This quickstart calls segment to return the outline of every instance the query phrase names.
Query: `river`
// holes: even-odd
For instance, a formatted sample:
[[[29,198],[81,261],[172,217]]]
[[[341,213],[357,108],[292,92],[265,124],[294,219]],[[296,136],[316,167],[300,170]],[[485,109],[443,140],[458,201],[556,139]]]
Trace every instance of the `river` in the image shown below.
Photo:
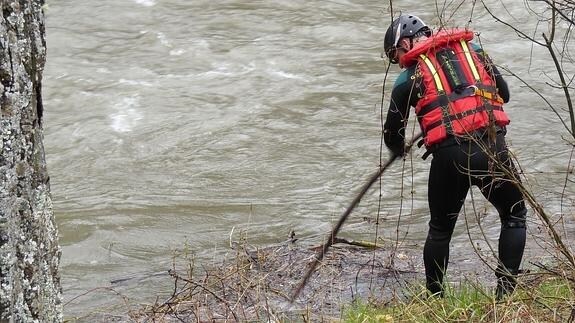
[[[153,300],[170,289],[169,278],[137,279],[110,290],[110,280],[144,276],[170,269],[174,257],[184,252],[206,266],[217,264],[230,252],[229,240],[247,239],[254,246],[284,241],[292,229],[304,243],[318,244],[354,197],[359,188],[380,163],[382,85],[388,62],[380,58],[383,37],[390,20],[388,3],[374,0],[294,1],[262,0],[48,0],[46,8],[47,60],[43,82],[45,113],[45,147],[62,250],[61,269],[66,317],[116,310],[124,305],[123,295],[132,303]],[[557,217],[573,209],[573,183],[565,184],[565,175],[571,150],[561,138],[570,136],[541,98],[515,78],[508,76],[512,101],[505,107],[511,117],[508,139],[534,191],[549,212]],[[394,239],[399,235],[407,247],[420,248],[427,231],[426,185],[429,162],[421,160],[422,148],[404,163],[396,163],[364,199],[341,232],[344,236],[374,239],[376,227],[371,220],[377,217],[379,193],[382,197],[378,236]],[[566,107],[562,92],[545,84],[557,74],[545,50],[522,39],[490,16],[473,0],[449,5],[444,14],[452,25],[464,27],[472,17],[470,26],[481,32],[481,42],[497,64],[510,69],[538,90],[554,105]],[[487,1],[495,8],[505,2],[505,9],[496,12],[533,34],[536,18],[525,14],[524,1]],[[470,249],[464,221],[459,221],[454,241],[452,261],[472,269],[477,258]],[[416,13],[434,27],[438,25],[437,13],[443,4],[410,0],[395,4],[394,10]],[[480,198],[475,203],[487,214],[483,222],[490,240],[497,239],[499,224],[495,211]],[[388,93],[400,68],[391,67],[385,88]],[[538,253],[530,242],[525,259]],[[529,232],[538,231],[534,217]],[[559,196],[566,185],[566,199]]]

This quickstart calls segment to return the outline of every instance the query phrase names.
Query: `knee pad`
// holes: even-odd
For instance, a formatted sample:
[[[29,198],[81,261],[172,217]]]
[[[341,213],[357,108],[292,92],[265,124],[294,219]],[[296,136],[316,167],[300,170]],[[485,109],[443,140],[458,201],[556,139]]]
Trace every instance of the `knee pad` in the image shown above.
[[[517,210],[510,215],[509,219],[503,220],[502,221],[502,229],[507,229],[526,228],[526,217],[527,211],[524,207],[519,210]]]
[[[439,241],[450,240],[453,232],[453,230],[439,230],[435,228],[430,226],[428,233],[428,237],[427,238],[434,241]]]
[[[510,220],[503,220],[502,223],[502,229],[525,229],[526,227],[526,221],[523,219],[514,219]]]

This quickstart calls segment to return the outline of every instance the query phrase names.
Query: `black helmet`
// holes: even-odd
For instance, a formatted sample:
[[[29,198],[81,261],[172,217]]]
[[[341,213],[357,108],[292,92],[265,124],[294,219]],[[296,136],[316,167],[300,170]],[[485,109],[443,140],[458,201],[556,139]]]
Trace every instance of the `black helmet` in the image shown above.
[[[399,62],[395,58],[393,53],[401,39],[407,37],[411,38],[411,37],[423,35],[430,37],[432,33],[431,30],[421,19],[414,15],[407,14],[403,14],[393,21],[393,22],[389,27],[385,35],[384,44],[384,49],[385,53],[392,63],[395,64]]]

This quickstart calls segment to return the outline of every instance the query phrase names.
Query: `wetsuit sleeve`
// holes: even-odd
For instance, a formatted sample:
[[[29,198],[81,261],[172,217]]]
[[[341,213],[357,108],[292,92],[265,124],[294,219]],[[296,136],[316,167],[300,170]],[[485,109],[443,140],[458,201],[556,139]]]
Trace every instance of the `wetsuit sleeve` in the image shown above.
[[[402,155],[405,147],[405,129],[409,115],[410,109],[410,103],[413,92],[413,87],[414,81],[412,80],[410,71],[406,70],[401,73],[396,81],[392,90],[389,107],[384,125],[384,141],[386,146],[395,154]]]
[[[497,89],[498,89],[498,93],[506,104],[509,101],[510,97],[509,89],[507,84],[503,77],[491,59],[479,45],[472,43],[472,47],[478,55],[481,60],[495,80]]]

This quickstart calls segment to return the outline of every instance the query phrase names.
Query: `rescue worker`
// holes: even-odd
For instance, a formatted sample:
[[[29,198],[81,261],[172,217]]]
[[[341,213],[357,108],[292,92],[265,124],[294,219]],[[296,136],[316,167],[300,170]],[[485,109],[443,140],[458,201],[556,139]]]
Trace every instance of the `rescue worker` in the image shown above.
[[[428,199],[430,214],[429,229],[423,252],[426,277],[426,286],[430,293],[443,296],[443,278],[449,262],[449,245],[458,215],[462,207],[471,185],[477,186],[485,197],[498,211],[501,223],[498,252],[499,264],[495,273],[497,280],[496,297],[500,299],[514,290],[526,240],[526,209],[521,191],[514,183],[518,178],[505,142],[506,126],[510,123],[502,104],[509,102],[509,91],[505,80],[480,46],[470,42],[475,35],[469,30],[445,30],[435,33],[418,17],[410,14],[403,14],[395,20],[385,33],[384,50],[391,63],[398,64],[403,68],[393,87],[389,108],[384,126],[384,138],[386,146],[396,155],[404,155],[405,131],[411,107],[413,106],[423,134],[423,142],[427,150],[424,156],[433,155],[428,182]],[[504,168],[511,170],[511,175],[505,175]]]

